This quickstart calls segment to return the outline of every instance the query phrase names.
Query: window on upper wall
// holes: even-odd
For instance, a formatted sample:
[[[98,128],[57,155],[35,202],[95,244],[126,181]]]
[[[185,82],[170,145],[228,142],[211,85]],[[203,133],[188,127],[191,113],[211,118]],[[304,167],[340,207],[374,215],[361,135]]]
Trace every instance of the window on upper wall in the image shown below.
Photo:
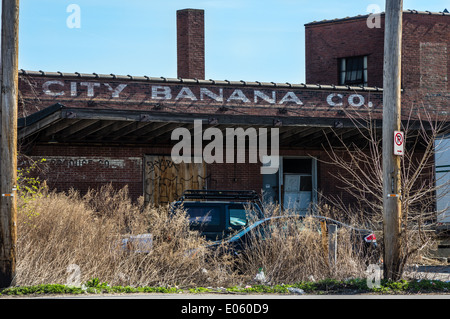
[[[360,85],[367,86],[367,56],[359,56],[355,57],[351,57],[343,58],[339,59],[339,85]]]

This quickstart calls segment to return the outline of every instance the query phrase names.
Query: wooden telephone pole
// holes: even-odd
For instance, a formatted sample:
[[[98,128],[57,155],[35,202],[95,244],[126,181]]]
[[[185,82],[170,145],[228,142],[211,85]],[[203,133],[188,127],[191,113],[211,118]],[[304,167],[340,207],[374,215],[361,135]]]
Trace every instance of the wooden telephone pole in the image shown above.
[[[394,131],[400,131],[401,125],[401,60],[402,28],[403,0],[386,0],[385,19],[384,67],[383,120],[383,140],[382,144],[383,150],[383,209],[384,231],[384,279],[396,280],[400,279],[401,273],[401,214],[401,182],[400,157],[394,154]]]
[[[0,174],[0,190],[1,194],[0,201],[0,288],[10,286],[14,284],[16,269],[16,254],[17,228],[16,221],[17,215],[16,194],[15,194],[17,175],[17,125],[18,91],[18,37],[19,15],[19,0],[2,0],[1,53],[1,131]]]

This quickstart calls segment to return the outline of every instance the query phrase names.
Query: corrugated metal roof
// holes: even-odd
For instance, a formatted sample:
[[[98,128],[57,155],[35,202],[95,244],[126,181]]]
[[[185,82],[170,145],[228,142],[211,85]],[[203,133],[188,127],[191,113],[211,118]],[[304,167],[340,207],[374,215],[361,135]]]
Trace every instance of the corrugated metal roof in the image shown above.
[[[329,23],[340,22],[350,20],[360,19],[369,17],[370,13],[365,15],[360,15],[351,17],[339,18],[328,20],[315,21],[305,24],[305,26],[321,24],[325,23]],[[421,11],[408,9],[403,11],[404,14],[412,14],[429,15],[450,16],[450,13],[446,12],[441,12]],[[382,12],[379,14],[384,15],[385,13],[386,12]]]
[[[374,87],[352,86],[347,86],[312,84],[304,84],[280,83],[270,82],[248,81],[210,80],[189,79],[181,78],[151,77],[147,76],[118,75],[114,74],[80,73],[76,72],[72,73],[38,71],[30,71],[21,69],[19,71],[19,75],[26,76],[26,75],[38,77],[72,78],[95,79],[122,81],[148,82],[155,83],[184,84],[215,85],[221,86],[244,87],[288,88],[297,89],[335,90],[346,91],[382,91],[382,88]]]

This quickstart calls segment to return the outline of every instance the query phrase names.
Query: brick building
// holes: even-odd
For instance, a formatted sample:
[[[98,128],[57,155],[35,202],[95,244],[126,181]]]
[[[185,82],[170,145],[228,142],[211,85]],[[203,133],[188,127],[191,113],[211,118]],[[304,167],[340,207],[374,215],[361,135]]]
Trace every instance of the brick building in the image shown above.
[[[204,25],[202,10],[186,9],[177,12],[178,78],[89,74],[31,71],[19,70],[19,135],[21,152],[35,159],[47,158],[46,178],[50,187],[65,190],[73,187],[82,191],[109,183],[119,188],[127,185],[133,198],[143,195],[148,202],[161,203],[172,201],[186,188],[262,190],[269,198],[302,211],[317,198],[318,192],[347,196],[338,186],[339,182],[331,174],[336,168],[320,160],[326,158],[325,146],[337,143],[336,136],[355,144],[364,141],[354,122],[346,115],[348,110],[371,115],[377,129],[381,129],[383,69],[383,21],[380,28],[367,28],[367,16],[306,23],[306,84],[205,80]],[[403,110],[406,119],[410,110],[426,109],[436,115],[443,116],[449,111],[449,68],[450,14],[406,11],[404,15],[403,40]],[[203,161],[188,163],[173,163],[171,156],[172,147],[179,141],[170,139],[174,129],[184,128],[195,134],[194,120],[201,121],[202,129],[215,128],[225,133],[227,128],[266,129],[275,136],[275,128],[279,134],[280,168],[275,174],[262,174],[262,160],[249,163],[249,153],[244,163],[208,163]],[[210,141],[203,140],[203,147]]]
[[[306,82],[318,84],[361,84],[371,87],[383,87],[384,28],[384,15],[380,15],[380,28],[368,28],[367,23],[368,16],[363,16],[310,23],[305,25],[306,40]],[[403,13],[402,62],[402,70],[403,108],[406,112],[413,104],[422,104],[436,110],[448,111],[449,105],[449,91],[448,74],[450,74],[450,57],[449,53],[450,41],[449,13],[420,12],[410,10]],[[357,77],[351,80],[346,72],[346,67],[355,67],[361,70]]]

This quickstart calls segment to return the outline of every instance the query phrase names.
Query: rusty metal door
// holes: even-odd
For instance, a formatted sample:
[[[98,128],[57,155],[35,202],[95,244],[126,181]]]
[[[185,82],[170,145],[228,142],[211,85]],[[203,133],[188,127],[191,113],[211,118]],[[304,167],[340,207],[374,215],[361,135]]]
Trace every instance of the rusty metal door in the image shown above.
[[[206,189],[206,163],[185,163],[175,164],[169,156],[146,155],[144,162],[144,198],[146,204],[160,205],[169,203],[179,198],[185,189]]]

